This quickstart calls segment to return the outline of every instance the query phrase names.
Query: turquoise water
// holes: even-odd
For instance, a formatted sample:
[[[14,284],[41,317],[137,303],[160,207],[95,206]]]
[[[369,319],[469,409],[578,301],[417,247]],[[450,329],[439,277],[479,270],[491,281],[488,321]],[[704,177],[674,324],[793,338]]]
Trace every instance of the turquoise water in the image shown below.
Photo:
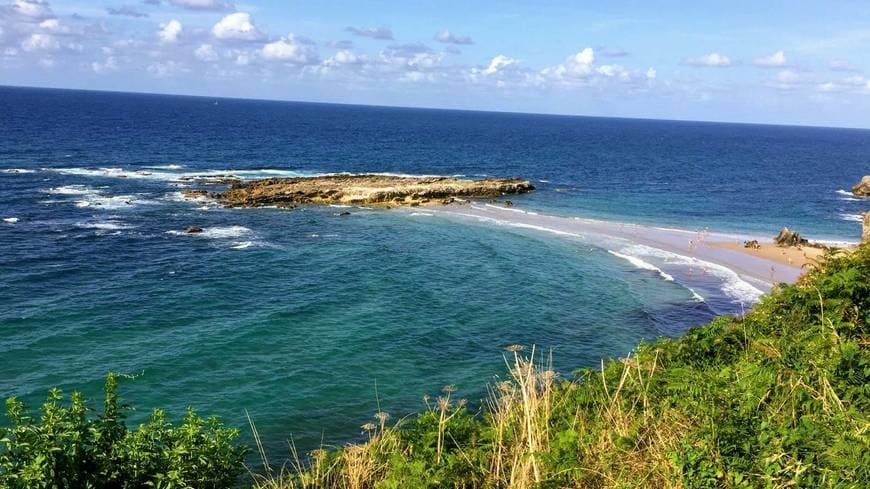
[[[640,339],[675,335],[720,313],[739,313],[747,304],[711,286],[701,302],[679,280],[671,281],[580,240],[524,229],[449,218],[418,210],[350,209],[351,216],[336,216],[337,208],[227,209],[179,198],[183,175],[228,171],[247,178],[343,171],[418,174],[523,176],[535,180],[537,192],[512,199],[517,207],[544,212],[770,235],[785,223],[819,239],[856,240],[861,228],[852,218],[868,204],[838,193],[870,170],[870,131],[492,114],[1,88],[0,147],[0,246],[0,396],[18,395],[35,405],[51,386],[80,389],[96,399],[108,370],[138,374],[122,388],[125,398],[139,408],[134,421],[158,405],[179,416],[188,404],[243,428],[249,411],[276,460],[284,457],[291,434],[301,450],[353,440],[380,405],[396,418],[421,408],[423,394],[453,383],[473,404],[483,397],[485,384],[503,372],[502,348],[515,342],[552,350],[556,368],[567,377],[576,367],[596,365],[602,356],[625,355]],[[206,228],[204,235],[184,236],[176,231],[194,225]]]

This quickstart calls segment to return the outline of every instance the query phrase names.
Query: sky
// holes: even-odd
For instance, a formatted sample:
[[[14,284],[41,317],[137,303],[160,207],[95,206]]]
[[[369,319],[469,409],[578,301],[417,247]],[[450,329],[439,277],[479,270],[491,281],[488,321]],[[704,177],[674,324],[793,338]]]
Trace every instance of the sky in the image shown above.
[[[870,128],[870,1],[792,1],[555,1],[417,1],[173,0],[0,0],[0,85],[33,86],[361,104],[584,115],[859,127]]]

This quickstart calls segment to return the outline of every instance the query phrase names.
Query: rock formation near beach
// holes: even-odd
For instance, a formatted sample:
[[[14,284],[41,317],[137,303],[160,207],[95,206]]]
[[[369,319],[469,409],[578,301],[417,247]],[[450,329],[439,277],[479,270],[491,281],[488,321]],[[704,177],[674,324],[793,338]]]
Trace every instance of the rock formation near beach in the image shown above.
[[[861,181],[852,187],[852,192],[855,196],[864,197],[870,197],[870,175],[865,175],[861,180]]]
[[[779,246],[795,246],[808,244],[808,240],[802,237],[798,232],[790,230],[785,226],[774,239],[774,242]]]
[[[236,183],[225,191],[207,194],[231,207],[289,206],[293,204],[330,204],[388,206],[415,206],[440,203],[445,204],[452,202],[454,198],[481,198],[524,193],[535,189],[529,181],[520,179],[493,179],[471,180],[443,177],[408,177],[377,175],[332,175],[319,177],[265,179]]]
[[[862,232],[862,242],[870,243],[870,211],[863,213]]]

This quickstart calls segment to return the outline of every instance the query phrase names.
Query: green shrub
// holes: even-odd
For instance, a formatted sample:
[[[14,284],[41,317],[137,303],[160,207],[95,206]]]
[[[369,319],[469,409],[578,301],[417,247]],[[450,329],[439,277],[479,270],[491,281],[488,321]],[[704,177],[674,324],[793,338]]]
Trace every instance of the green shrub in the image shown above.
[[[178,427],[167,421],[163,411],[155,410],[148,421],[134,430],[127,430],[124,414],[128,407],[122,404],[117,394],[118,376],[110,373],[105,384],[105,400],[102,414],[94,416],[80,393],[75,392],[66,399],[58,389],[51,390],[38,418],[32,417],[22,402],[14,398],[6,400],[8,427],[0,430],[0,488],[23,489],[182,488],[223,488],[232,486],[244,470],[243,461],[246,449],[235,443],[239,433],[236,429],[225,428],[216,418],[202,419],[191,408]]]

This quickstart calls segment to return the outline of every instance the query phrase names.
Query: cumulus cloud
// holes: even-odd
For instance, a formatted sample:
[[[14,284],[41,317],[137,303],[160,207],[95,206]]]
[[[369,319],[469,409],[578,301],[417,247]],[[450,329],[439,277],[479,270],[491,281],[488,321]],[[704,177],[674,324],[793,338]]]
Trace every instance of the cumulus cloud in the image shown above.
[[[434,40],[443,43],[447,44],[468,45],[474,44],[474,42],[470,36],[455,34],[446,29],[434,35]]]
[[[11,4],[0,7],[7,14],[20,20],[26,21],[37,22],[54,16],[50,6],[47,2],[39,0],[16,0]]]
[[[363,55],[359,55],[349,50],[340,50],[334,55],[323,62],[323,65],[329,67],[347,65],[355,65],[367,62],[368,58]]]
[[[754,65],[762,67],[783,67],[787,65],[787,60],[785,55],[783,51],[778,51],[770,55],[758,58],[756,58],[753,62]]]
[[[141,12],[130,6],[127,5],[115,8],[111,7],[107,7],[106,10],[109,15],[118,16],[126,16],[136,18],[146,18],[150,16],[146,13]]]
[[[518,64],[520,62],[513,58],[500,54],[491,59],[487,67],[481,71],[483,74],[492,75],[502,71],[507,68]]]
[[[569,80],[587,77],[593,73],[593,64],[595,60],[594,49],[587,47],[577,53],[569,57],[562,64],[542,70],[541,74],[546,77],[561,80]]]
[[[60,48],[60,43],[51,35],[39,33],[34,33],[21,42],[21,48],[25,51],[31,52],[32,51],[52,51]]]
[[[377,27],[365,27],[359,28],[350,26],[346,28],[345,31],[350,32],[358,36],[366,37],[379,40],[392,40],[394,39],[392,31],[389,28],[381,26]]]
[[[212,45],[208,44],[201,44],[198,48],[194,50],[194,54],[197,59],[208,62],[215,61],[219,59],[219,57],[216,51]]]
[[[690,58],[685,61],[685,63],[691,66],[704,67],[727,67],[732,65],[732,60],[727,56],[716,52],[712,52],[694,58]]]
[[[308,42],[300,39],[291,33],[287,37],[283,37],[278,40],[264,45],[261,50],[261,54],[264,59],[288,62],[295,64],[310,64],[318,62],[318,57],[316,49]]]
[[[94,72],[98,74],[104,74],[118,70],[118,66],[117,59],[112,56],[108,56],[102,63],[94,61],[91,65],[91,67]]]
[[[237,12],[225,16],[218,22],[213,27],[211,31],[215,38],[223,40],[236,40],[251,41],[261,39],[264,35],[254,26],[250,13],[241,12]]]
[[[173,19],[168,22],[160,25],[160,29],[157,34],[162,43],[175,43],[183,29],[182,25],[177,19]]]
[[[169,3],[175,6],[191,10],[214,11],[224,11],[233,9],[234,7],[231,3],[220,0],[169,0]],[[154,2],[145,2],[148,3],[154,4]]]
[[[443,59],[443,54],[434,52],[428,47],[420,43],[411,43],[392,46],[380,52],[380,60],[387,65],[404,69],[419,70],[426,70],[431,69],[439,65]]]

